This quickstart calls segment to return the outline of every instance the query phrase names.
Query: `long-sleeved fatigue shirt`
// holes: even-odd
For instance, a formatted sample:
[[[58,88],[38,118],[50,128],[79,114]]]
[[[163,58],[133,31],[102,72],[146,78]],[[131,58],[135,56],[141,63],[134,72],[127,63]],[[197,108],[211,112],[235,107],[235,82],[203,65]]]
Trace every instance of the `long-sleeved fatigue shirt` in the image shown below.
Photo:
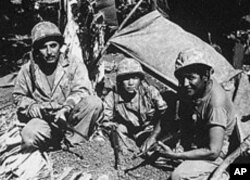
[[[163,112],[166,110],[167,106],[166,102],[165,102],[157,89],[153,86],[144,83],[139,86],[139,89],[135,97],[130,101],[126,102],[118,92],[110,91],[104,99],[104,121],[112,121],[123,124],[128,127],[134,128],[138,128],[147,126],[153,119],[152,117],[159,111]]]
[[[75,59],[75,57],[71,57],[70,59],[66,58],[61,54],[56,70],[55,75],[54,82],[52,87],[50,87],[48,80],[46,76],[41,70],[37,64],[30,61],[24,65],[22,67],[17,77],[15,85],[13,94],[14,100],[17,105],[17,113],[23,117],[20,121],[27,121],[31,118],[28,115],[28,111],[32,104],[37,103],[42,103],[47,106],[49,105],[53,109],[61,106],[67,106],[72,109],[82,98],[87,96],[93,93],[91,83],[88,76],[88,72],[86,66],[82,63],[78,63]],[[33,64],[33,73],[32,75],[31,67]]]

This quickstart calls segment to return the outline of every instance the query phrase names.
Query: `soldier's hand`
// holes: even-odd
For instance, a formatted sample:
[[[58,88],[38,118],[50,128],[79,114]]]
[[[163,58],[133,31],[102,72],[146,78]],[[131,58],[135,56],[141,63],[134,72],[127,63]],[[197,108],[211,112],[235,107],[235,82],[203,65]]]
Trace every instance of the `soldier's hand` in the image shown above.
[[[69,111],[70,110],[66,107],[63,107],[63,108],[56,112],[54,120],[55,124],[56,123],[60,120],[62,120],[66,122],[66,115]]]
[[[101,124],[101,125],[106,128],[116,127],[117,126],[115,122],[110,121],[106,121]]]
[[[182,145],[178,142],[176,145],[176,146],[173,151],[177,153],[181,153],[184,152],[184,149]]]
[[[171,148],[160,141],[158,141],[158,146],[156,146],[155,150],[164,155],[167,157],[172,157],[170,156],[174,153]]]
[[[45,111],[51,111],[49,112],[56,111],[57,111],[61,109],[62,107],[62,105],[57,103],[58,102],[43,102],[42,104],[44,108]]]
[[[146,140],[143,144],[140,149],[141,152],[144,152],[152,146],[156,141],[156,140],[157,139],[150,137],[147,139]],[[152,153],[148,152],[147,155],[150,155]]]
[[[28,115],[32,118],[40,118],[44,117],[42,115],[43,108],[44,108],[42,104],[34,103],[36,104],[32,104],[29,109],[28,111]]]

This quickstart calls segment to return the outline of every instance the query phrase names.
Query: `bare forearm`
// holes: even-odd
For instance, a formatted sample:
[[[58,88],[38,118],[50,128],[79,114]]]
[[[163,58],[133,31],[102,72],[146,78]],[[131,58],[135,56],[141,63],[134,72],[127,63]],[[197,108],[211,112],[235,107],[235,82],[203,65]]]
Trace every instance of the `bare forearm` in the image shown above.
[[[198,148],[200,149],[190,150],[190,151],[174,153],[174,152],[169,155],[166,156],[174,159],[194,160],[214,160],[218,157],[218,153],[214,152],[209,149],[205,148]]]
[[[214,126],[209,129],[209,144],[208,146],[204,148],[200,148],[184,152],[176,152],[178,153],[173,152],[170,148],[162,143],[160,143],[160,144],[164,150],[160,152],[166,157],[175,159],[194,160],[215,160],[219,155],[221,151],[223,143],[224,132],[225,132],[223,127],[219,126]]]

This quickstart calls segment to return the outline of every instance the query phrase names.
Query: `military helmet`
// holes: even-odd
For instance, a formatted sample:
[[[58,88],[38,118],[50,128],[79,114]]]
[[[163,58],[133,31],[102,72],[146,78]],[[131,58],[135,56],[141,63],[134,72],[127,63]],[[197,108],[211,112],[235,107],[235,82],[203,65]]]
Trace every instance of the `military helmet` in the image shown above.
[[[125,58],[118,64],[117,71],[117,78],[119,78],[126,75],[131,74],[138,74],[140,78],[143,78],[144,77],[144,73],[142,67],[140,63],[132,58]]]
[[[194,48],[190,48],[182,51],[179,53],[175,63],[175,70],[174,74],[176,78],[177,77],[184,71],[195,66],[196,66],[196,68],[206,69],[210,69],[213,74],[213,69],[211,64],[210,66],[209,58],[208,54],[203,51],[199,49]]]
[[[58,27],[54,24],[48,21],[44,21],[40,22],[34,26],[31,32],[31,36],[33,48],[36,49],[37,47],[45,42],[50,40],[54,40],[60,43],[61,45],[63,42],[63,37]]]

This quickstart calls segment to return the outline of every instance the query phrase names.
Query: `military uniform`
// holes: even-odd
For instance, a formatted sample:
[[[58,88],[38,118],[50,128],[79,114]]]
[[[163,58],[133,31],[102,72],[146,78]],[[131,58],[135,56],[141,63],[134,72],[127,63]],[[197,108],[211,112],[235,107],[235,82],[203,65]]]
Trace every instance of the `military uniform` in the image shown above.
[[[104,99],[104,120],[116,122],[122,126],[123,126],[123,130],[126,135],[136,138],[136,134],[137,134],[153,125],[157,123],[158,119],[155,119],[156,115],[162,113],[166,110],[167,106],[166,102],[163,99],[158,90],[154,87],[149,85],[144,81],[140,86],[138,91],[135,97],[131,101],[127,102],[123,99],[119,92],[111,91]]]
[[[23,65],[17,77],[13,94],[14,100],[17,105],[17,109],[18,119],[28,124],[22,129],[22,137],[24,142],[27,146],[38,147],[44,146],[58,135],[55,131],[62,132],[52,125],[56,112],[65,107],[69,110],[67,117],[71,112],[71,120],[69,123],[73,124],[77,130],[87,136],[90,132],[89,131],[90,126],[101,116],[102,108],[102,103],[100,99],[95,96],[88,76],[88,72],[86,66],[78,61],[75,57],[65,57],[62,53],[59,57],[54,73],[54,80],[52,86],[48,78],[41,69],[40,64],[37,63],[38,59],[35,58],[33,51],[30,54],[30,58],[29,62]],[[62,39],[58,28],[50,22],[40,22],[32,29],[33,44],[33,48],[44,42],[48,41],[51,36],[51,39],[61,43]],[[42,113],[42,118],[33,118],[29,116],[29,111],[35,103],[41,105],[47,110]],[[73,144],[79,142],[84,139],[76,134],[69,138]]]
[[[172,172],[172,180],[189,179],[209,179],[209,177],[213,172],[223,161],[228,152],[229,143],[229,139],[234,129],[236,122],[235,110],[232,102],[229,98],[225,91],[217,81],[211,77],[214,70],[209,59],[209,54],[204,53],[201,49],[190,48],[180,52],[176,60],[176,66],[175,75],[180,83],[180,94],[187,98],[181,98],[181,105],[179,110],[179,114],[181,118],[180,124],[181,132],[181,144],[184,148],[184,152],[172,154],[172,157],[177,157],[186,159]],[[227,179],[228,177],[227,173],[223,171],[223,177],[220,179]],[[183,90],[184,94],[181,93]]]
[[[115,90],[110,91],[104,99],[104,117],[103,122],[108,121],[116,123],[119,132],[124,136],[129,137],[135,140],[140,145],[146,138],[140,138],[141,135],[152,132],[162,116],[165,112],[167,105],[160,94],[160,92],[154,87],[148,84],[144,79],[144,73],[140,64],[140,63],[130,58],[125,58],[118,64],[117,71],[117,85]],[[131,87],[137,86],[131,98],[127,99],[127,95],[131,95],[131,91],[130,93],[126,91],[124,85],[122,88],[122,83],[124,83],[125,78],[131,76],[132,74],[132,79],[140,79],[139,81],[135,80],[136,81],[135,85],[131,82]],[[128,82],[129,80],[125,80]]]
[[[229,142],[229,138],[233,132],[236,121],[235,112],[233,105],[226,93],[220,85],[213,79],[210,84],[208,93],[202,98],[198,99],[194,101],[190,104],[182,104],[180,108],[181,126],[182,135],[181,142],[183,146],[185,151],[200,148],[204,148],[208,146],[209,140],[209,128],[213,126],[221,126],[225,131],[223,142],[219,157],[215,161],[205,160],[186,160],[175,169],[173,173],[173,179],[207,179],[210,174],[222,163],[228,152]],[[225,177],[227,177],[225,173]]]

